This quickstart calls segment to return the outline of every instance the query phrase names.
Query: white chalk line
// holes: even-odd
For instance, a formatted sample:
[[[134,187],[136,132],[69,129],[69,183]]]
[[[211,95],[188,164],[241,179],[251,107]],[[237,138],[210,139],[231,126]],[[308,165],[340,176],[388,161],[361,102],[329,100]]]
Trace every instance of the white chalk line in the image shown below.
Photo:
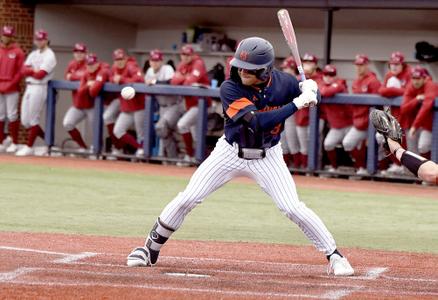
[[[4,282],[8,281],[13,280],[18,277],[22,275],[23,275],[36,271],[36,269],[35,268],[21,267],[22,268],[18,268],[13,271],[0,273],[0,282]]]

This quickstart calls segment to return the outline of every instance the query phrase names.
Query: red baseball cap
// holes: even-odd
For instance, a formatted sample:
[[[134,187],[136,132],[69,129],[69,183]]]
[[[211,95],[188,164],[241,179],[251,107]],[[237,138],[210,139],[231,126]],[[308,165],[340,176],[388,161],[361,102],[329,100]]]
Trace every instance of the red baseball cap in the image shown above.
[[[302,61],[307,62],[311,62],[318,63],[318,58],[314,55],[309,53],[305,53],[302,59]]]
[[[40,29],[35,32],[35,40],[39,41],[44,40],[48,40],[48,34],[45,30],[41,29]]]
[[[194,50],[192,46],[190,45],[183,45],[181,49],[180,54],[188,55],[192,55],[194,54]]]
[[[369,59],[367,55],[361,54],[357,54],[359,55],[356,55],[354,62],[355,65],[362,65],[367,64],[369,63]]]
[[[113,60],[120,60],[126,58],[126,54],[124,50],[122,49],[116,49],[115,51],[114,49],[113,56]]]
[[[151,50],[149,54],[149,60],[154,61],[162,61],[163,59],[163,55],[162,51],[161,51],[158,49],[153,49],[155,50]]]
[[[2,27],[2,35],[8,37],[14,37],[15,35],[15,28],[12,26],[6,25]]]
[[[98,62],[98,58],[96,54],[94,53],[89,53],[86,58],[86,61],[87,65],[93,65]]]
[[[323,74],[325,75],[332,76],[336,76],[337,74],[337,70],[335,66],[330,64],[326,65],[323,69]]]
[[[413,68],[412,67],[411,73],[411,77],[414,78],[424,78],[428,76],[428,71],[423,67],[418,65]]]
[[[77,43],[74,45],[73,52],[80,52],[85,53],[87,52],[87,48],[85,44],[81,43]]]
[[[403,54],[401,52],[397,51],[392,53],[389,62],[389,64],[403,64],[405,59]]]
[[[283,68],[281,69],[288,68],[295,69],[297,67],[295,59],[291,56],[290,56],[286,58],[285,58],[282,63],[280,67]]]

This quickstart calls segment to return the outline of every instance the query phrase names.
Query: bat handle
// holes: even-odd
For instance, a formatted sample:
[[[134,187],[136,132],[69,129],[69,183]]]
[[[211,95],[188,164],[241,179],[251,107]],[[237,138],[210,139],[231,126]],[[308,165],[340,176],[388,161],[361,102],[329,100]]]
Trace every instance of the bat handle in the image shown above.
[[[299,65],[297,68],[300,75],[300,81],[302,82],[306,80],[306,78],[302,65]]]

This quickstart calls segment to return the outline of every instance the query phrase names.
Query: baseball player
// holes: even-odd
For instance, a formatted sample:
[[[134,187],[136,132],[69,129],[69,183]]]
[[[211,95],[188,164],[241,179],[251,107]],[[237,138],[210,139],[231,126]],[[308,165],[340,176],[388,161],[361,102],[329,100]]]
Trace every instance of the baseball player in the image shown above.
[[[337,168],[337,162],[336,147],[344,138],[352,126],[352,113],[350,105],[329,104],[321,104],[321,110],[325,112],[330,129],[325,138],[323,145],[329,159],[331,165],[328,171],[331,172],[336,172]],[[325,97],[332,97],[339,93],[343,93],[347,92],[347,86],[345,80],[337,77],[337,70],[335,66],[328,64],[323,69],[323,80],[320,82],[319,87],[323,103]]]
[[[159,119],[155,126],[156,133],[160,138],[160,154],[165,157],[176,158],[178,153],[177,142],[174,137],[177,121],[181,116],[183,111],[182,109],[181,102],[178,97],[174,96],[157,95],[156,99],[159,105]],[[147,85],[162,84],[169,84],[174,75],[174,70],[169,64],[163,64],[163,53],[157,49],[151,51],[149,55],[149,62],[150,66],[145,75],[145,82]]]
[[[393,116],[385,111],[373,110],[370,114],[370,118],[377,132],[378,132],[384,136],[384,145],[387,150],[394,155],[401,163],[404,166],[412,172],[416,176],[428,183],[438,185],[438,164],[423,157],[417,155],[409,151],[407,151],[401,146],[402,132],[401,126]]]
[[[366,145],[369,116],[368,118],[369,111],[369,107],[365,105],[352,105],[352,111],[353,125],[342,141],[345,151],[349,152],[353,160],[357,175],[364,175],[368,174],[366,168]],[[354,94],[377,94],[381,85],[374,73],[369,70],[369,60],[367,56],[362,54],[356,55],[354,63],[356,68],[357,76],[353,83],[352,90]]]
[[[309,108],[307,108],[298,111],[295,115],[296,127],[298,137],[300,152],[301,168],[307,168],[308,159],[308,155],[309,131]],[[305,53],[302,59],[303,67],[305,74],[306,78],[314,80],[318,84],[322,79],[322,74],[318,68],[318,59],[314,54]],[[320,121],[320,133],[325,123],[320,120]]]
[[[419,153],[430,160],[430,155],[432,139],[433,107],[434,100],[438,95],[438,87],[431,79],[428,75],[426,69],[420,66],[417,66],[412,69],[411,76],[411,80],[406,89],[401,107],[400,122],[402,126],[407,132],[406,137],[408,148],[411,152]]]
[[[20,47],[14,41],[15,35],[15,31],[14,27],[5,25],[2,29],[0,41],[0,152],[14,153],[17,149],[19,124],[18,115],[19,85],[22,76],[21,74],[21,70],[24,60],[24,53]],[[4,129],[6,118],[8,119],[9,125],[9,132],[10,138],[5,138]]]
[[[108,70],[103,63],[99,62],[96,54],[91,53],[86,56],[86,70],[80,78],[80,85],[73,97],[73,104],[66,113],[63,121],[63,125],[73,139],[80,147],[79,152],[86,152],[87,146],[82,137],[80,131],[76,128],[77,124],[86,118],[89,124],[93,124],[94,108],[94,101],[102,89],[104,84],[108,79]],[[72,71],[70,78],[76,78],[77,74]]]
[[[388,64],[389,70],[385,76],[382,85],[379,90],[379,94],[390,99],[394,97],[402,96],[408,83],[409,83],[411,77],[409,65],[406,64],[404,56],[401,52],[397,51],[391,54]],[[389,168],[382,173],[389,173],[400,174],[404,173],[404,169],[399,162],[394,156],[390,155],[389,157],[393,162]],[[400,107],[391,107],[391,111],[392,115],[399,119],[400,113]],[[381,142],[380,138],[376,139]]]
[[[114,136],[124,145],[129,145],[137,150],[136,155],[142,158],[143,154],[142,141],[143,143],[144,122],[145,94],[137,93],[134,98],[129,100],[119,97],[120,111],[114,126]],[[114,64],[111,71],[110,81],[117,84],[144,83],[144,77],[137,65],[132,63],[128,64],[128,57],[123,49],[116,49],[113,54]],[[127,132],[134,124],[137,136],[137,139]]]
[[[231,77],[221,85],[220,94],[226,120],[225,133],[219,140],[210,156],[196,170],[185,190],[177,195],[164,209],[146,240],[145,246],[134,249],[127,259],[128,266],[146,266],[155,264],[162,246],[168,239],[182,224],[186,215],[209,195],[234,177],[243,176],[253,178],[272,199],[281,211],[292,221],[296,223],[315,247],[326,255],[330,263],[328,269],[336,275],[343,276],[353,275],[354,271],[347,260],[338,251],[333,237],[317,215],[299,200],[293,179],[283,159],[281,146],[278,141],[286,119],[300,109],[317,103],[317,83],[311,79],[303,82],[300,90],[297,79],[291,75],[273,69],[275,57],[272,45],[262,38],[252,37],[242,40],[239,44],[232,61]]]
[[[208,85],[210,84],[204,61],[195,53],[193,47],[190,45],[185,45],[181,48],[180,55],[181,61],[177,68],[174,76],[171,81],[171,85],[188,85],[190,86],[196,83]],[[184,97],[185,111],[184,113],[177,123],[178,132],[181,134],[185,147],[186,154],[184,160],[189,163],[194,161],[194,157],[193,138],[191,132],[191,127],[195,126],[197,121],[199,111],[198,110],[198,106],[197,97],[189,96]],[[184,164],[178,164],[182,166]]]
[[[33,146],[37,137],[44,139],[44,132],[40,126],[40,115],[45,105],[47,94],[47,84],[49,80],[53,78],[55,68],[57,61],[54,53],[49,47],[48,33],[43,30],[38,30],[35,34],[34,42],[37,49],[31,52],[26,59],[24,63],[23,74],[25,76],[26,88],[21,105],[21,120],[22,124],[28,131],[28,142],[24,147],[16,152],[16,156],[26,156],[34,154]]]
[[[293,168],[299,168],[301,164],[301,158],[298,138],[295,119],[295,114],[285,120],[284,130],[281,135],[281,139],[280,141],[282,146],[283,154],[285,161],[288,166],[292,163]],[[282,71],[290,74],[296,77],[298,76],[298,72],[295,60],[292,56],[290,56],[284,59],[280,67]]]

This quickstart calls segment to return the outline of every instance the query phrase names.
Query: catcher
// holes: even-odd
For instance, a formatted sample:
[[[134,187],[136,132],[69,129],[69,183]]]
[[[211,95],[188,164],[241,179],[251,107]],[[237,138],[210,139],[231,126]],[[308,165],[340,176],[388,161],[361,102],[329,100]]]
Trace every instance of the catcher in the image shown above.
[[[429,183],[438,185],[438,164],[432,161],[406,150],[401,146],[402,130],[398,122],[389,112],[375,109],[371,112],[369,117],[377,132],[384,136],[384,148],[391,153],[411,172],[421,179]]]

